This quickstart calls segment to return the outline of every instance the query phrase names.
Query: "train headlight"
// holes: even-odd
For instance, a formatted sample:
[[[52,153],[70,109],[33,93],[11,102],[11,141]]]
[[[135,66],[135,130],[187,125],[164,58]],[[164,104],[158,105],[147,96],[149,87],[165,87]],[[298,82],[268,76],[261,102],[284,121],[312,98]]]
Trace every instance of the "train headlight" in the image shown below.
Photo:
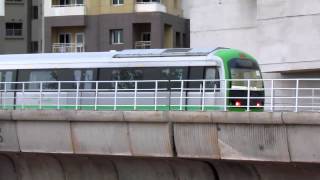
[[[241,101],[236,100],[238,101],[235,102],[235,106],[240,107],[241,105]]]
[[[257,107],[261,107],[261,103],[259,102],[257,102],[256,105]]]

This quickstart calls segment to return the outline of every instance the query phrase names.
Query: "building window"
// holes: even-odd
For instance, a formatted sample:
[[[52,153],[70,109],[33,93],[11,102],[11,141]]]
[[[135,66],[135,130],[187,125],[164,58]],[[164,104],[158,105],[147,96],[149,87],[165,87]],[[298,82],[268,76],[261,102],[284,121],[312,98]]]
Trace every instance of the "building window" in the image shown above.
[[[123,42],[123,30],[121,29],[113,29],[115,30],[110,30],[111,38],[111,44],[123,44],[124,40]]]
[[[124,4],[124,0],[112,0],[112,4],[115,5],[123,5]]]
[[[38,6],[33,6],[32,9],[32,18],[34,19],[38,19]]]
[[[22,36],[22,23],[6,23],[6,36]]]

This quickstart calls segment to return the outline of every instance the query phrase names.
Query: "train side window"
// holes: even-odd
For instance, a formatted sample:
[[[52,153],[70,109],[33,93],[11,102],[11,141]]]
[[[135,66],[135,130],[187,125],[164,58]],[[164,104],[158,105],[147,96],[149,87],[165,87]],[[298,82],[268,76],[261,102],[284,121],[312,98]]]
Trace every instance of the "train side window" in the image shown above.
[[[172,67],[170,68],[165,68],[161,69],[161,79],[168,80],[170,80],[169,87],[171,90],[172,91],[179,91],[179,88],[181,88],[181,81],[174,82],[176,81],[173,80],[183,80],[187,79],[188,72],[188,68],[186,67]],[[186,88],[187,83],[185,83],[184,86]]]
[[[29,81],[35,82],[40,81],[57,81],[58,79],[58,72],[55,70],[39,70],[35,71],[31,71],[29,74]],[[58,88],[58,84],[56,83],[43,83],[42,88],[45,89],[56,89]],[[40,83],[29,83],[26,88],[30,90],[38,90],[40,87]]]
[[[0,71],[0,82],[14,82],[15,80],[15,71]],[[13,84],[7,84],[6,86],[6,90],[10,90],[13,89]],[[5,87],[4,84],[5,83],[1,84],[1,90],[4,90]]]
[[[195,66],[197,67],[190,67],[189,70],[189,79],[192,80],[201,80],[203,79],[204,71],[204,67],[198,66],[200,67]],[[199,89],[201,86],[202,82],[200,81],[191,81],[189,82],[188,83],[188,90],[192,91],[196,90],[194,91],[199,91]]]
[[[76,81],[90,81],[94,81],[95,78],[94,73],[95,73],[93,69],[77,69],[79,70],[74,70],[73,75],[73,79]],[[79,88],[81,89],[85,89],[87,90],[95,88],[95,83],[93,82],[89,82],[83,83],[81,82]],[[76,87],[76,84],[74,84],[74,87]]]
[[[209,91],[217,91],[217,87],[219,90],[220,86],[220,82],[219,79],[220,81],[219,71],[217,67],[206,67],[205,70],[205,75],[204,79],[209,80],[213,80],[211,81],[207,81],[206,84],[206,89],[207,87]]]

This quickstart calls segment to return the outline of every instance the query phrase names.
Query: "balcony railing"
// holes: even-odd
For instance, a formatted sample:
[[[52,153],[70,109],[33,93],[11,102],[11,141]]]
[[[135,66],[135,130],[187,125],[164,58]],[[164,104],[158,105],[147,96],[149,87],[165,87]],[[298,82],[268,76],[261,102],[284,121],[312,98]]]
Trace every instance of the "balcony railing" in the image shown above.
[[[54,4],[51,6],[55,8],[56,7],[82,7],[85,5],[83,4],[67,4],[63,5],[59,4]]]
[[[44,15],[45,17],[60,16],[64,16],[81,15],[85,15],[86,11],[85,10],[85,5],[84,3],[82,4],[73,3],[69,4],[52,4],[52,2],[50,1],[44,1]]]
[[[135,6],[136,12],[167,12],[166,6],[159,2],[136,2],[136,8]]]
[[[151,47],[151,41],[136,41],[135,44],[135,49],[150,49]]]
[[[82,43],[54,43],[52,46],[52,52],[56,53],[60,53],[75,52],[85,52],[84,44]]]

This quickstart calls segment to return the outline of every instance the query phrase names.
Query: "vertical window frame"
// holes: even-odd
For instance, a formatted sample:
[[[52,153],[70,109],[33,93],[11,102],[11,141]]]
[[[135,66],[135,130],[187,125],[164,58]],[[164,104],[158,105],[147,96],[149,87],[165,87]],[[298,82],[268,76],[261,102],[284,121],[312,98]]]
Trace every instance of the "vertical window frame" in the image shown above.
[[[111,29],[110,32],[110,43],[111,45],[115,45],[124,44],[124,34],[123,29]]]

